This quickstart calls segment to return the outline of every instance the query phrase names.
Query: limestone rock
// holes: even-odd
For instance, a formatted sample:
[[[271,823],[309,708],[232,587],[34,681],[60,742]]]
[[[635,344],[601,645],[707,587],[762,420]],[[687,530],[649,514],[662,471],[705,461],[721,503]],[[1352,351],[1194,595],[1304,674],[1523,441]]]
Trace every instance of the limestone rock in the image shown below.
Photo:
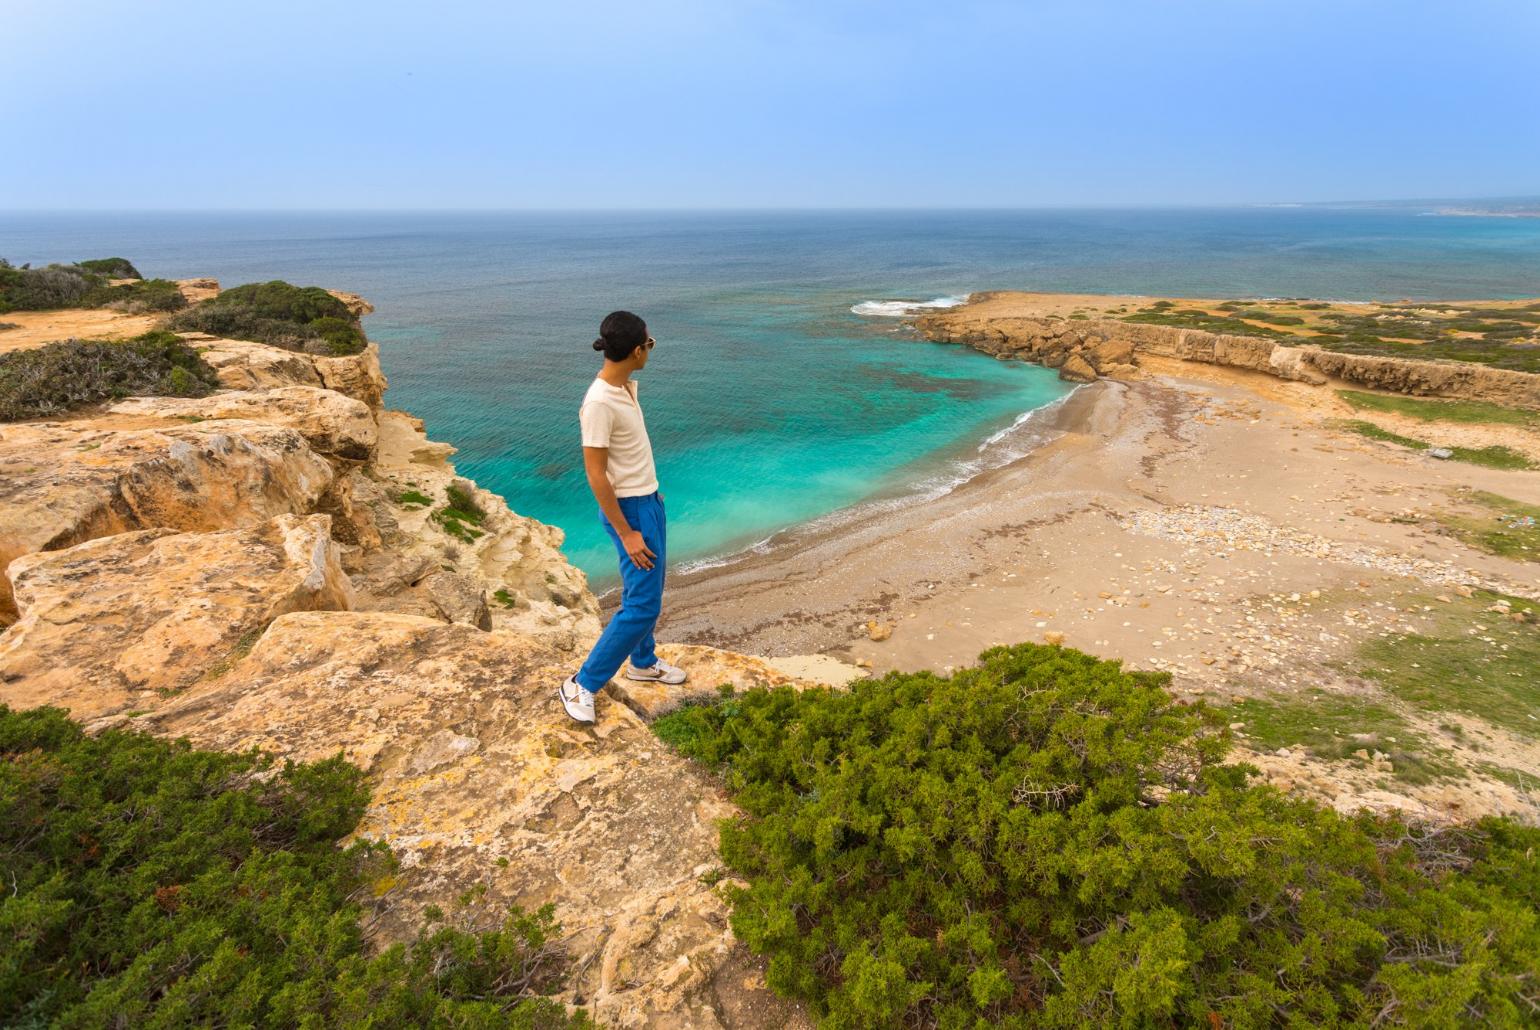
[[[283,515],[253,528],[210,533],[178,533],[169,529],[151,529],[95,539],[64,550],[35,553],[15,559],[8,568],[21,618],[0,637],[0,698],[15,708],[57,703],[81,719],[124,708],[147,693],[179,691],[217,672],[273,618],[292,611],[349,607],[353,596],[324,515]]]
[[[493,627],[540,635],[567,651],[585,649],[600,630],[598,607],[582,572],[568,562],[560,550],[564,535],[560,529],[514,513],[502,498],[458,476],[446,456],[452,449],[426,440],[420,421],[393,411],[380,413],[381,443],[371,474],[375,486],[368,501],[385,547],[397,560],[430,562],[433,566],[485,584]],[[439,515],[448,505],[451,486],[468,497],[482,512],[480,523],[455,532]],[[365,607],[423,613],[419,598],[403,595],[395,599],[377,594],[370,576],[364,587],[378,598]]]
[[[890,638],[894,628],[892,624],[871,620],[866,623],[866,629],[869,639],[875,642],[881,642]]]
[[[287,386],[261,390],[220,391],[203,398],[152,397],[132,398],[114,404],[109,410],[115,413],[173,419],[243,419],[292,428],[301,433],[316,452],[356,460],[370,460],[374,454],[379,432],[369,407],[362,402],[328,389],[309,386]]]
[[[279,514],[309,512],[333,481],[333,470],[295,430],[242,420],[213,420],[182,426],[135,430],[98,429],[91,423],[25,423],[0,426],[0,569],[20,555],[66,547],[100,536],[142,528],[165,527],[184,530],[216,530],[257,524]],[[0,578],[0,622],[10,622],[15,613],[8,580]]]
[[[368,301],[359,295],[339,290],[327,290],[332,296],[342,301],[355,318],[360,318],[374,311],[374,306]]]
[[[325,387],[361,401],[371,408],[380,408],[388,384],[380,366],[378,345],[370,342],[360,354],[345,356],[312,356],[316,371]]]
[[[1070,355],[1059,368],[1060,379],[1076,382],[1090,382],[1098,378],[1096,370],[1080,354],[1076,353]]]
[[[572,723],[554,700],[565,660],[534,637],[388,613],[308,612],[281,616],[228,675],[172,700],[133,723],[159,733],[188,736],[198,746],[238,749],[258,746],[285,757],[313,759],[341,753],[367,770],[374,797],[358,833],[388,841],[403,863],[399,884],[384,900],[380,927],[386,939],[413,933],[429,903],[449,909],[470,884],[486,884],[486,895],[470,913],[490,924],[513,902],[530,908],[551,901],[568,932],[574,975],[566,999],[583,1001],[604,1026],[718,1027],[715,981],[733,949],[725,904],[700,874],[718,867],[716,822],[734,812],[710,774],[675,756],[624,703],[601,695],[596,726]]]
[[[202,334],[180,334],[185,342],[199,352],[207,363],[214,368],[223,387],[235,390],[249,390],[288,386],[322,387],[321,377],[316,370],[313,359],[306,355],[257,342],[220,339]]]
[[[426,600],[444,621],[464,624],[488,631],[492,629],[492,618],[488,607],[486,591],[480,582],[456,573],[439,570],[431,573],[416,584]]]

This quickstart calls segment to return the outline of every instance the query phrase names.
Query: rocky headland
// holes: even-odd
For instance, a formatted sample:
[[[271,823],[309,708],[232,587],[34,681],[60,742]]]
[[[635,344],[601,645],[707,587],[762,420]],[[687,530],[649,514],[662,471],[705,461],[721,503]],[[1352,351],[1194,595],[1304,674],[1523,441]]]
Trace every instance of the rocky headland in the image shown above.
[[[773,997],[726,927],[727,908],[718,890],[717,821],[733,811],[717,781],[657,742],[646,724],[697,690],[795,682],[767,661],[705,647],[674,645],[663,652],[693,672],[689,688],[632,685],[601,704],[599,724],[582,729],[560,713],[553,691],[600,630],[599,608],[582,574],[561,555],[562,531],[523,516],[454,470],[451,446],[429,440],[419,419],[387,408],[377,345],[340,357],[197,333],[180,334],[218,374],[218,388],[204,397],[130,397],[52,418],[0,424],[0,701],[16,709],[57,704],[91,728],[132,727],[226,750],[262,749],[283,758],[318,759],[340,753],[367,772],[374,799],[357,833],[389,842],[402,870],[374,902],[380,944],[412,933],[427,905],[449,907],[470,894],[490,924],[509,906],[554,904],[574,970],[562,999],[615,1026],[703,1026],[797,1022],[797,1009]],[[147,315],[62,310],[18,314],[19,349],[72,335],[131,336],[147,328]],[[189,294],[216,296],[218,285],[204,279],[183,284]],[[367,302],[339,294],[360,315]]]

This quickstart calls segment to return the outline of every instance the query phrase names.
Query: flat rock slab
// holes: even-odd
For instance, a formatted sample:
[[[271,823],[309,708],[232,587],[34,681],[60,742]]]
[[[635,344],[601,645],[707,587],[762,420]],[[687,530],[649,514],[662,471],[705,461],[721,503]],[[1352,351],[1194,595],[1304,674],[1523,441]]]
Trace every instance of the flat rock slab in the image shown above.
[[[174,427],[123,430],[81,422],[24,423],[0,426],[0,570],[20,555],[65,547],[98,537],[139,529],[218,530],[254,525],[280,514],[311,512],[334,479],[333,469],[296,430],[245,420],[215,420]],[[8,581],[0,576],[0,622],[10,622],[16,614]]]
[[[378,430],[371,410],[364,402],[318,386],[285,386],[267,389],[221,391],[202,398],[151,397],[132,398],[116,403],[109,410],[113,413],[184,420],[243,419],[291,428],[299,432],[316,452],[361,461],[373,458],[378,440]]]
[[[19,709],[48,703],[68,708],[76,718],[87,719],[145,704],[221,673],[268,622],[287,611],[346,607],[351,605],[351,588],[329,535],[330,517],[283,515],[254,528],[211,533],[180,533],[167,529],[137,531],[96,539],[64,550],[36,553],[16,559],[7,570],[22,614],[0,637],[0,700]]]

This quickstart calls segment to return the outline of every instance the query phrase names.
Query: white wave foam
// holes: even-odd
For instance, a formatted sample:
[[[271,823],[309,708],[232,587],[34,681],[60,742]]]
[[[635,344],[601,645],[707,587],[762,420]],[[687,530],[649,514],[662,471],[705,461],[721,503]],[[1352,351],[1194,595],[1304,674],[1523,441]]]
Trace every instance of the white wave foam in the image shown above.
[[[967,302],[970,294],[939,297],[928,301],[906,301],[900,300],[864,301],[854,305],[849,309],[852,313],[862,316],[891,317],[901,317],[929,309],[941,309],[955,307]]]

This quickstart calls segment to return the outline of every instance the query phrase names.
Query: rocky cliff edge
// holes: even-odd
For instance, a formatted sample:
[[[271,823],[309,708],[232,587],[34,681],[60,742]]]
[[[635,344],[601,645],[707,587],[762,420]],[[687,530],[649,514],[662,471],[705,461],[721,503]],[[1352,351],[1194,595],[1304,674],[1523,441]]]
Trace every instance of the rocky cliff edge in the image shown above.
[[[656,741],[646,723],[685,698],[678,689],[643,687],[601,699],[598,725],[572,724],[554,703],[555,684],[579,661],[600,628],[599,609],[583,575],[561,555],[562,531],[520,515],[453,469],[453,447],[428,440],[420,420],[382,406],[386,387],[376,345],[350,357],[316,357],[253,342],[186,336],[217,371],[222,388],[206,398],[132,398],[73,417],[0,426],[0,701],[14,707],[59,704],[93,728],[128,725],[222,749],[260,748],[301,760],[341,753],[369,772],[375,799],[358,832],[387,840],[403,862],[400,877],[379,889],[381,940],[411,931],[430,903],[450,910],[465,896],[490,924],[510,905],[555,904],[573,961],[567,998],[610,1025],[700,1027],[798,1022],[797,1011],[770,996],[730,934],[717,883],[716,821],[733,813],[714,781]],[[762,660],[703,647],[668,646],[663,653],[691,670],[693,692],[797,682]]]

